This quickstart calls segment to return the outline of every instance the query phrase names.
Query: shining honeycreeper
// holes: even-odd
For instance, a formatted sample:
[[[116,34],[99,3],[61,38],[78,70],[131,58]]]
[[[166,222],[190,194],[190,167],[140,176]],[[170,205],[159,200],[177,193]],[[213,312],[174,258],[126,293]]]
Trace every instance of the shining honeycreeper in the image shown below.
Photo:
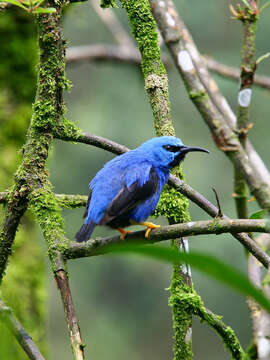
[[[160,226],[148,222],[144,222],[154,211],[158,203],[163,186],[167,183],[170,169],[177,165],[184,160],[186,153],[193,151],[208,152],[208,150],[198,147],[193,147],[185,146],[180,139],[172,136],[163,136],[150,139],[135,149],[121,155],[106,163],[103,168],[99,171],[90,183],[90,193],[84,215],[85,219],[84,223],[76,235],[77,242],[87,241],[90,237],[96,225],[106,225],[116,229],[121,232],[121,237],[124,238],[128,232],[124,228],[134,224],[138,224],[148,226],[145,235],[147,238],[152,228]]]

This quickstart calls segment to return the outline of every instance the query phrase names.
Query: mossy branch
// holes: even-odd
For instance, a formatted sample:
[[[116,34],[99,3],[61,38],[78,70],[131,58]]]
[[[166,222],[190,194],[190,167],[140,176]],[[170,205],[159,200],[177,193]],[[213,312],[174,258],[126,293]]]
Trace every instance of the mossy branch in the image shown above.
[[[50,131],[54,125],[63,117],[64,109],[62,94],[63,90],[66,86],[64,67],[65,69],[63,41],[61,36],[60,19],[62,4],[54,4],[56,9],[55,13],[47,15],[40,15],[36,18],[38,19],[40,55],[39,74],[36,98],[33,108],[33,113],[27,137],[27,141],[23,148],[23,159],[15,175],[15,181],[13,186],[9,193],[4,222],[1,229],[0,236],[0,282],[1,282],[7,265],[8,259],[12,251],[12,247],[14,239],[20,220],[24,213],[28,205],[28,197],[31,192],[38,188],[42,187],[47,178],[46,165],[49,150],[53,137]]]
[[[189,222],[165,226],[155,229],[151,231],[148,238],[145,238],[145,231],[137,231],[129,235],[123,240],[118,236],[90,240],[84,243],[74,243],[63,249],[64,258],[68,259],[91,256],[95,255],[95,251],[98,250],[106,245],[113,243],[134,241],[145,244],[146,243],[154,243],[186,236],[192,236],[209,234],[213,234],[245,232],[251,231],[269,233],[269,220],[239,219],[233,220],[216,218],[216,219],[208,221],[203,221]],[[249,245],[247,245],[248,250],[253,253],[255,257],[267,267],[270,265],[270,257],[257,246],[253,248]]]
[[[183,309],[190,314],[198,316],[203,321],[207,322],[219,335],[222,339],[225,347],[229,350],[233,359],[238,360],[242,360],[246,359],[246,355],[242,348],[238,339],[233,330],[222,321],[222,317],[217,315],[206,309],[200,296],[192,288],[192,293],[191,295],[188,287],[186,292],[180,291],[178,290],[183,288],[184,284],[181,283],[181,279],[174,278],[170,287],[172,295],[170,299],[170,305],[173,306],[178,305],[178,308]],[[179,358],[183,357],[181,353],[182,351],[181,347],[178,346],[176,350],[179,352]],[[175,316],[182,316],[182,313],[176,312]]]
[[[174,136],[175,132],[171,116],[168,86],[168,80],[165,68],[161,60],[156,23],[153,17],[148,0],[121,0],[122,5],[126,9],[133,35],[137,42],[142,58],[141,65],[145,83],[145,87],[153,112],[155,132],[157,136],[166,135],[170,135]],[[169,223],[173,223],[176,221],[187,221],[190,217],[188,210],[188,201],[182,194],[174,193],[174,190],[166,187],[163,192],[156,210],[158,214],[164,214],[168,219]],[[173,314],[178,311],[182,312],[182,318],[177,318],[173,315],[174,324],[174,329],[181,329],[181,331],[176,331],[174,335],[175,341],[175,346],[181,347],[184,357],[178,357],[178,353],[175,347],[174,356],[175,360],[183,359],[187,360],[192,358],[192,337],[189,336],[192,325],[192,316],[183,309],[178,309],[177,305],[172,308]],[[173,270],[173,277],[179,277],[189,284],[192,283],[191,276],[183,277],[185,265],[182,265]],[[174,169],[173,173],[180,178],[184,177],[180,166],[178,169]],[[167,206],[176,202],[176,207]],[[182,242],[179,242],[179,248],[182,249]]]
[[[68,242],[64,233],[64,223],[57,198],[52,191],[52,187],[48,179],[48,173],[46,169],[46,163],[50,146],[53,139],[53,129],[59,125],[63,119],[65,108],[63,100],[63,90],[68,88],[69,84],[65,77],[64,44],[60,25],[61,13],[64,2],[57,2],[47,1],[48,6],[53,5],[57,11],[51,14],[44,14],[37,16],[39,35],[40,59],[36,99],[33,108],[33,113],[28,132],[27,141],[23,149],[23,159],[15,176],[15,183],[12,189],[8,192],[5,221],[0,235],[1,242],[0,249],[0,279],[2,279],[17,228],[21,217],[26,209],[30,205],[37,220],[41,227],[48,246],[48,251],[53,271],[58,283],[70,333],[71,343],[75,359],[84,360],[84,354],[82,342],[69,287],[68,278],[61,252],[66,247]]]

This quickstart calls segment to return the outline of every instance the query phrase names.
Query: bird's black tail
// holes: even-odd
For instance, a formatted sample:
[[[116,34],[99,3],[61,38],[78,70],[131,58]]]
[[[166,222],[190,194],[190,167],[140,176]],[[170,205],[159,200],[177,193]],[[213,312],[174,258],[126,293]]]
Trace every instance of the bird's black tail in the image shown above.
[[[90,237],[94,229],[97,224],[95,222],[91,222],[89,223],[84,223],[79,230],[75,236],[77,242],[82,242],[87,241]]]

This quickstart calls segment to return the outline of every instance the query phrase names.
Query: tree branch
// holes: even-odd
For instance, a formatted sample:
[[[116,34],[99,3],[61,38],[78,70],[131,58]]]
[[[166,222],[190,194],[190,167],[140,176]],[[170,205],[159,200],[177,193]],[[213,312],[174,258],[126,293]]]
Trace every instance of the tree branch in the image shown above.
[[[5,322],[7,326],[13,334],[23,349],[31,360],[45,360],[41,353],[29,334],[26,331],[21,324],[16,318],[13,314],[12,310],[8,307],[0,300],[0,318]]]
[[[84,349],[85,345],[82,342],[78,320],[75,311],[68,279],[67,272],[63,270],[59,269],[59,270],[55,272],[55,278],[58,288],[60,291],[63,305],[70,335],[71,342],[74,355],[76,360],[84,360]]]
[[[98,0],[92,0],[91,5],[94,10],[99,17],[110,32],[111,34],[114,38],[117,43],[123,46],[127,49],[127,47],[130,51],[134,50],[137,50],[135,45],[132,40],[130,36],[125,30],[115,14],[110,8],[102,9],[100,6],[100,1]]]
[[[124,46],[120,46],[100,44],[94,45],[87,45],[68,48],[66,52],[67,54],[67,64],[71,63],[85,61],[97,61],[95,60],[104,61],[111,61],[122,62],[131,64],[136,65],[140,65],[141,61],[141,57],[139,51],[135,48],[128,48]]]
[[[72,259],[97,255],[102,254],[102,248],[109,244],[134,241],[145,244],[146,243],[153,243],[186,236],[190,236],[210,234],[232,233],[243,232],[269,232],[269,220],[240,219],[234,220],[216,218],[215,220],[205,221],[189,222],[165,226],[152,230],[149,235],[149,238],[145,238],[145,231],[137,231],[129,235],[123,241],[119,236],[90,240],[84,243],[75,243],[70,245],[63,250],[64,258],[67,259]],[[247,249],[251,252],[267,267],[270,265],[270,257],[257,246],[256,249]]]
[[[232,359],[241,360],[247,359],[246,358],[245,354],[241,346],[239,341],[231,327],[227,326],[221,319],[221,317],[215,314],[208,309],[204,308],[204,306],[198,306],[197,310],[197,314],[202,320],[207,322],[211,327],[215,329],[222,339],[224,343],[226,348],[231,352]]]

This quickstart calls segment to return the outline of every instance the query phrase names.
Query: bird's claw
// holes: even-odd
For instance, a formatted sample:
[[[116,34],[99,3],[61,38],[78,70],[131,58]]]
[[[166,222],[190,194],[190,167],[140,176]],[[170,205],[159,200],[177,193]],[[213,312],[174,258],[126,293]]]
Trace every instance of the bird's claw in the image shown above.
[[[127,235],[128,234],[133,232],[131,231],[125,230],[121,228],[117,228],[117,229],[121,234],[120,239],[123,240],[124,240]]]
[[[131,219],[130,222],[133,225],[142,225],[147,227],[145,234],[145,238],[148,238],[149,236],[149,234],[152,229],[158,228],[161,226],[150,222],[135,222],[135,221]]]
[[[148,238],[149,236],[150,231],[153,229],[159,228],[160,226],[161,225],[157,225],[152,223],[145,223],[143,224],[147,226],[147,228],[145,234],[145,238]]]

